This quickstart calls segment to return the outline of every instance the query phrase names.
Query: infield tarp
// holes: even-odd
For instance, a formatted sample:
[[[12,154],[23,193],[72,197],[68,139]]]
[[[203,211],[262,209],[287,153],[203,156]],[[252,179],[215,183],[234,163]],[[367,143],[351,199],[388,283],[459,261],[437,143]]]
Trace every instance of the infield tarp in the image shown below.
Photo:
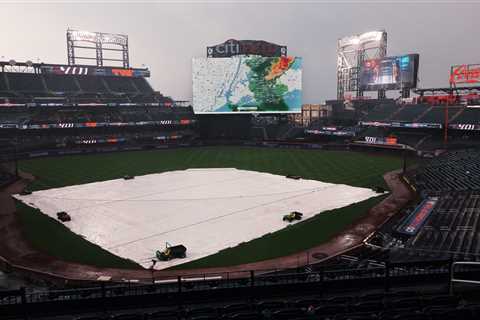
[[[219,251],[285,228],[289,224],[281,220],[284,215],[292,211],[302,212],[305,220],[324,211],[342,207],[376,196],[375,192],[369,189],[309,180],[292,180],[283,176],[251,171],[224,168],[220,169],[192,169],[139,176],[132,180],[119,179],[40,191],[26,196],[15,196],[25,203],[40,209],[45,214],[56,219],[56,212],[66,211],[73,220],[64,224],[74,232],[119,256],[133,260],[148,268],[156,250],[165,248],[165,242],[175,245],[182,244],[187,247],[187,258],[157,263],[155,268],[162,269],[210,255]]]

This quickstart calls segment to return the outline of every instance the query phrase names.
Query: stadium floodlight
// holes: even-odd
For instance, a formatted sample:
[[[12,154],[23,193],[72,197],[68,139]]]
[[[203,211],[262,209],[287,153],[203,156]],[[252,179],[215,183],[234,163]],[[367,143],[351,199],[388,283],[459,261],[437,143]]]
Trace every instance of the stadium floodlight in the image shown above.
[[[68,28],[69,35],[70,33],[71,40],[76,41],[93,42],[94,44],[97,40],[97,36],[96,33],[88,31],[73,30],[69,29]]]
[[[371,59],[382,58],[386,55],[387,41],[387,33],[383,30],[371,31],[360,34],[345,37],[338,39],[337,46],[337,99],[342,100],[344,99],[345,92],[351,91],[355,91],[357,97],[363,96],[363,91],[360,89],[358,81],[359,69],[365,59]],[[379,96],[383,97],[384,93],[379,91]]]
[[[124,68],[129,68],[128,37],[127,35],[95,32],[80,30],[67,29],[67,57],[69,65],[76,65],[76,60],[88,61],[95,60],[97,66],[102,67],[106,61],[111,62],[121,62]],[[77,56],[75,53],[75,49],[95,51],[95,57]],[[120,53],[121,57],[119,58],[107,58],[103,56],[105,51]],[[112,48],[112,46],[116,46],[118,48]]]
[[[367,32],[362,34],[358,36],[361,43],[364,44],[370,42],[380,41],[382,38],[384,32],[382,31],[373,31],[371,32]]]

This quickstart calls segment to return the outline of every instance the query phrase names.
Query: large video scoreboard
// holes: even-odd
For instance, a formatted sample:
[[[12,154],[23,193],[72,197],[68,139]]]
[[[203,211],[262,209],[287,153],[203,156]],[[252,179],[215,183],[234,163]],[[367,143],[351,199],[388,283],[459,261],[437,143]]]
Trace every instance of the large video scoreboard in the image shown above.
[[[419,61],[419,54],[409,54],[400,56],[386,57],[378,59],[365,60],[361,66],[360,65],[359,84],[360,88],[365,91],[374,91],[382,89],[387,90],[391,90],[407,88],[415,88],[417,85],[417,77]]]
[[[302,100],[302,58],[290,56],[269,57],[241,55],[223,58],[193,58],[193,107],[195,113],[296,113],[301,112]]]

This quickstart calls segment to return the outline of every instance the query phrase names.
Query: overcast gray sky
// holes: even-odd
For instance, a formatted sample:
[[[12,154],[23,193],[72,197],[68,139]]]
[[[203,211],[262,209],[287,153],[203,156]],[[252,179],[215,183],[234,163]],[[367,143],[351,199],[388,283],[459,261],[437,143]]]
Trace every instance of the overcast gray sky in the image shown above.
[[[248,1],[248,3],[224,1],[196,3],[177,2],[137,3],[80,3],[0,3],[2,15],[0,22],[0,55],[7,59],[40,61],[48,63],[66,63],[66,47],[65,32],[68,27],[76,29],[128,34],[129,38],[131,66],[138,67],[145,63],[151,70],[152,74],[150,81],[154,88],[174,98],[191,100],[191,57],[206,55],[206,46],[218,44],[230,38],[264,40],[288,46],[289,54],[304,57],[303,93],[304,103],[316,103],[336,97],[336,40],[341,37],[377,29],[385,29],[388,34],[388,55],[411,53],[420,53],[420,87],[447,86],[450,64],[480,63],[480,41],[477,34],[480,29],[480,1],[406,1],[346,1],[326,2],[304,1],[300,2]]]

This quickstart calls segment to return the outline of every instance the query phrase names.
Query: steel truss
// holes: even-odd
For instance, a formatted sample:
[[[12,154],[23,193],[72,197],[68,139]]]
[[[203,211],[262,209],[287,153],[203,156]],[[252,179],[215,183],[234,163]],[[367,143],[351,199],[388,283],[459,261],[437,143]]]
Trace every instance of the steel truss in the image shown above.
[[[66,34],[67,44],[67,53],[68,65],[77,65],[79,60],[83,61],[88,60],[93,60],[96,62],[96,66],[103,67],[105,62],[120,62],[124,68],[129,68],[128,37],[127,35],[115,34],[96,32],[83,31],[68,29]],[[78,50],[77,49],[87,50],[90,52],[95,51],[95,57],[89,56],[77,56]],[[109,58],[105,57],[105,52],[119,52],[122,56],[119,58]]]
[[[359,70],[364,61],[368,59],[374,59],[386,57],[387,45],[387,34],[385,30],[373,31],[357,35],[342,38],[338,40],[337,45],[337,100],[344,100],[346,92],[355,92],[356,97],[362,97],[364,92],[360,89],[359,80]],[[379,98],[385,98],[385,90],[379,90],[378,94]]]

